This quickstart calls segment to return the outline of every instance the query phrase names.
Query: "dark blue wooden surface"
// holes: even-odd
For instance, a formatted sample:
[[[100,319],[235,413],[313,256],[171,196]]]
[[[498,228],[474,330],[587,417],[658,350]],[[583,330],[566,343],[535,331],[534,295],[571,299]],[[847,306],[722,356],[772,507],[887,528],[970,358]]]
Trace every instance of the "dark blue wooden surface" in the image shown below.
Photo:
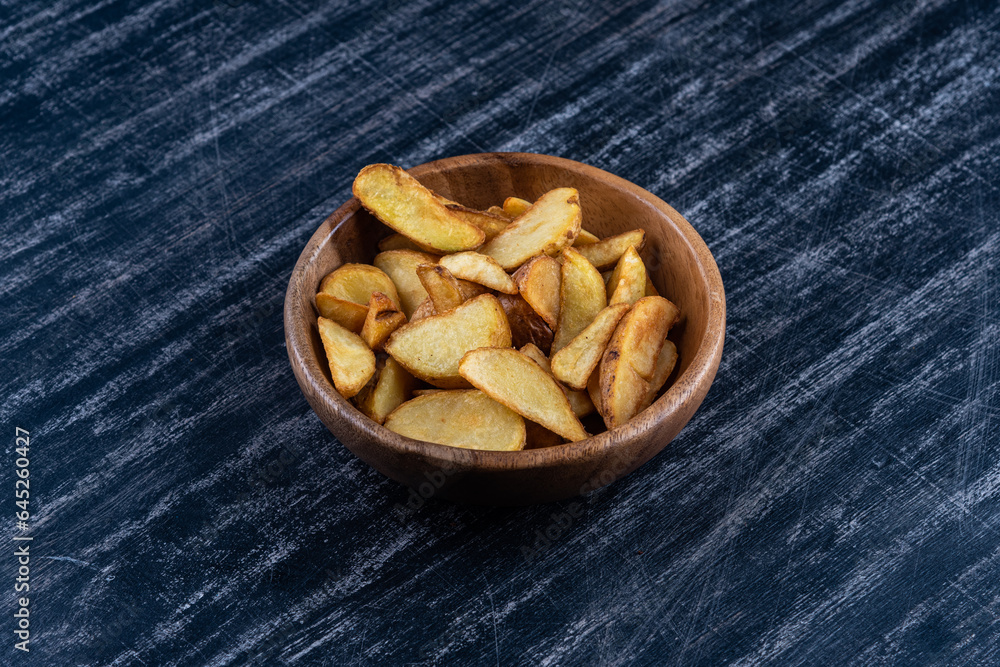
[[[9,535],[31,535],[31,653],[14,650],[15,556],[0,557],[5,615],[0,663],[15,665],[669,664],[674,665],[992,665],[1000,663],[1000,8],[996,2],[754,1],[451,3],[421,0],[324,4],[304,0],[0,1],[0,262],[4,521]],[[483,510],[430,501],[415,512],[399,513],[409,493],[360,463],[326,431],[298,391],[284,351],[280,308],[291,267],[314,228],[345,199],[358,168],[379,160],[409,166],[458,153],[511,150],[561,155],[607,169],[660,195],[690,219],[717,257],[728,295],[727,343],[717,380],[698,414],[671,446],[633,475],[574,504]],[[31,519],[27,533],[14,526],[15,431],[30,429]]]

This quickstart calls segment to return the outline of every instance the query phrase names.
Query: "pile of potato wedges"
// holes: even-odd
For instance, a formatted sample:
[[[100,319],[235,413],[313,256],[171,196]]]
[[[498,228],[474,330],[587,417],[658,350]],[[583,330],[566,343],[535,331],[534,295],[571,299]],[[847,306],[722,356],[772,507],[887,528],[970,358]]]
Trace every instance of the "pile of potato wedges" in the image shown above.
[[[353,194],[370,213],[396,233],[383,238],[372,264],[344,264],[322,279],[316,296],[317,324],[335,388],[371,419],[406,437],[458,447],[506,451],[553,446],[590,437],[581,420],[596,411],[608,429],[620,426],[647,408],[663,389],[677,362],[677,349],[666,335],[681,316],[676,305],[656,293],[640,255],[646,236],[640,229],[602,239],[582,229],[583,214],[578,191],[567,187],[553,189],[531,202],[513,196],[486,210],[476,210],[438,195],[396,166],[375,163],[362,169],[353,183]]]

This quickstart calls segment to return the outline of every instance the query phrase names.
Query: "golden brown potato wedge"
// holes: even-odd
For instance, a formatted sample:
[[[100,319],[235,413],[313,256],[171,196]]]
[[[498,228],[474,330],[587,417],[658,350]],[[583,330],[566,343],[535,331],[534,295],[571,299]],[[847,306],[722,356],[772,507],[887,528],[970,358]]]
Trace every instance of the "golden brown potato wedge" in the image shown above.
[[[459,218],[481,229],[484,233],[486,241],[489,241],[501,232],[509,225],[510,221],[507,217],[503,216],[487,211],[481,211],[463,206],[458,204],[449,204],[445,207]]]
[[[675,305],[662,297],[652,296],[639,299],[625,317],[621,319],[603,355],[600,366],[600,392],[603,415],[608,428],[619,426],[635,416],[644,406],[660,353],[668,331],[678,318],[679,312]]]
[[[365,208],[382,222],[397,232],[404,234],[422,248],[428,251],[446,253],[472,249],[482,244],[486,235],[479,227],[458,217],[429,190],[399,167],[386,164],[373,164],[365,167],[360,171],[353,184],[353,193]]]
[[[375,355],[359,336],[333,321],[319,316],[317,323],[320,336],[324,347],[335,388],[346,398],[354,397],[369,381],[374,374],[376,367]]]
[[[608,283],[611,293],[609,304],[626,304],[631,305],[644,296],[648,282],[647,272],[644,264],[634,246],[630,246],[620,258],[612,275],[613,284]]]
[[[415,379],[400,365],[393,358],[389,357],[380,361],[380,366],[376,383],[369,382],[365,389],[355,397],[355,401],[362,412],[375,421],[381,424],[389,414],[404,402],[408,400],[415,384]]]
[[[549,360],[543,351],[537,346],[531,343],[527,343],[519,348],[519,351],[527,356],[534,361],[548,373],[551,374],[551,368]]]
[[[560,385],[567,397],[574,413],[578,417],[583,417],[594,411],[594,406],[592,401],[585,391],[580,391],[569,388],[557,382]],[[552,374],[550,362],[541,349],[534,345],[529,343],[520,348],[520,351],[534,361],[548,373]]]
[[[421,264],[433,264],[438,261],[439,256],[421,252],[408,250],[392,250],[383,252],[375,256],[373,264],[389,276],[398,290],[399,300],[404,313],[409,319],[415,310],[428,296],[416,272],[416,267]]]
[[[655,399],[657,395],[664,385],[675,367],[678,356],[677,349],[674,343],[668,339],[664,343],[657,360],[653,374],[649,382],[649,391],[642,409],[649,406]]]
[[[599,272],[589,261],[574,248],[566,248],[563,252],[563,263],[561,269],[559,320],[552,346],[552,354],[563,348],[585,328],[607,304],[604,283]]]
[[[597,411],[606,422],[605,413],[601,399],[600,380],[600,363],[592,373],[588,381],[587,390],[588,395]]]
[[[503,204],[503,210],[506,215],[512,219],[514,219],[520,216],[530,208],[532,204],[530,201],[516,197],[507,197]]]
[[[589,396],[587,391],[574,390],[563,387],[565,393],[574,413],[578,418],[582,418],[594,412],[596,407]]]
[[[629,247],[634,247],[638,251],[642,249],[645,241],[645,231],[638,229],[605,238],[596,243],[579,247],[579,251],[600,271],[614,266]]]
[[[391,335],[385,347],[387,352],[391,355],[413,375],[437,387],[444,388],[459,388],[469,386],[458,371],[459,362],[467,351],[481,347],[509,347],[511,343],[511,331],[503,309],[495,297],[489,294],[482,294],[444,313],[436,314],[402,326]]]
[[[416,389],[412,391],[413,396],[420,396],[438,392],[451,391],[454,390],[439,389],[435,388],[433,389],[425,388],[423,389]]]
[[[587,245],[592,245],[600,241],[600,238],[588,231],[583,229],[582,228],[579,234],[573,244],[574,247],[586,246]]]
[[[352,302],[343,300],[326,293],[321,292],[316,295],[316,307],[320,316],[334,321],[351,331],[355,333],[361,333],[368,311],[367,305],[362,305]]]
[[[419,246],[403,234],[395,233],[380,240],[378,244],[379,251],[400,250],[422,251]]]
[[[543,320],[554,330],[558,324],[561,275],[561,266],[556,259],[543,254],[530,259],[513,274],[513,279],[520,294]]]
[[[471,251],[447,255],[442,257],[439,263],[448,270],[457,278],[462,279],[485,286],[490,289],[509,294],[516,294],[518,289],[514,281],[492,257]]]
[[[457,280],[448,269],[439,264],[422,264],[417,267],[417,274],[423,286],[433,303],[436,313],[442,313],[460,305],[464,300]]]
[[[523,449],[525,444],[525,423],[521,416],[478,390],[451,390],[425,394],[402,404],[385,419],[385,427],[408,438],[462,448],[499,451],[517,451]]]
[[[367,305],[373,292],[379,291],[384,294],[398,307],[401,302],[395,285],[390,276],[375,266],[364,264],[349,263],[341,266],[323,278],[320,284],[319,292],[327,294],[339,299],[362,305]]]
[[[647,279],[645,291],[643,296],[658,296],[660,295],[658,291],[652,281],[648,276],[648,271],[647,273]]]
[[[388,297],[380,292],[373,292],[369,303],[367,315],[362,328],[361,336],[372,351],[381,351],[390,334],[400,326],[406,323],[406,317]]]
[[[588,436],[574,413],[565,394],[553,378],[529,357],[511,348],[485,348],[471,349],[465,354],[459,365],[460,374],[474,386],[522,416],[535,422],[571,441],[581,440]]]
[[[512,217],[508,216],[505,212],[502,207],[496,206],[491,206],[485,210],[486,212],[506,219],[509,221],[513,219]]]
[[[553,354],[551,361],[551,370],[554,377],[568,387],[577,390],[584,390],[591,374],[598,364],[619,321],[630,308],[631,304],[610,305],[599,312],[591,323],[564,347]]]
[[[530,342],[543,350],[550,350],[553,338],[553,332],[544,321],[519,294],[511,295],[500,293],[497,297],[507,317],[511,331],[513,345],[519,348]]]
[[[510,223],[505,229],[481,248],[480,252],[491,256],[506,270],[513,270],[535,255],[542,254],[555,254],[573,243],[580,230],[581,214],[578,192],[573,188],[558,188],[545,193],[523,214]]]

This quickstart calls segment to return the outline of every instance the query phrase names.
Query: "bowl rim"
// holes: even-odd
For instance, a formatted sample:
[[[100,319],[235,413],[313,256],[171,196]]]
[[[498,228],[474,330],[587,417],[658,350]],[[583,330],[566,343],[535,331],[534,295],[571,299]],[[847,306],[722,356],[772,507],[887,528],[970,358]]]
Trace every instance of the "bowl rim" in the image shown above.
[[[682,410],[687,402],[700,392],[704,396],[713,380],[721,358],[725,335],[726,305],[723,283],[715,260],[702,238],[681,214],[654,194],[610,172],[570,159],[543,154],[489,152],[455,156],[424,163],[407,170],[414,178],[430,172],[482,165],[484,161],[500,162],[506,165],[541,164],[579,173],[586,177],[607,181],[658,211],[671,223],[697,259],[696,266],[710,290],[705,335],[688,367],[674,381],[671,387],[644,411],[624,424],[579,441],[553,447],[514,451],[495,451],[458,448],[409,438],[393,432],[369,418],[335,390],[316,363],[302,352],[309,349],[309,317],[316,318],[315,312],[303,313],[301,308],[303,287],[297,279],[317,258],[330,238],[348,218],[360,209],[360,202],[353,196],[324,220],[312,235],[293,268],[285,296],[284,325],[287,352],[292,366],[316,389],[315,397],[339,419],[353,423],[368,441],[398,454],[423,456],[444,470],[472,468],[489,471],[507,471],[549,467],[560,462],[613,456],[618,445],[641,435]]]

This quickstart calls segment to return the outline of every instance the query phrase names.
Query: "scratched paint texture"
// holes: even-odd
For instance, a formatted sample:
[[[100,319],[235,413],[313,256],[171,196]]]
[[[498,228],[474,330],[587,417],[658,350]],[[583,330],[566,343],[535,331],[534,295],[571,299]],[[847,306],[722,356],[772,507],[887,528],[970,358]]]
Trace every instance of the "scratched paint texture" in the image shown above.
[[[14,651],[11,615],[0,623],[2,665],[666,664],[685,665],[996,665],[1000,658],[1000,5],[992,2],[763,0],[486,3],[136,0],[0,0],[0,325],[4,487],[13,496],[15,425],[31,430],[31,653]],[[671,445],[635,474],[578,502],[517,509],[468,508],[435,501],[402,513],[409,492],[360,463],[326,431],[299,393],[284,352],[280,309],[291,268],[314,228],[345,199],[358,168],[379,160],[409,166],[446,156],[496,149],[562,155],[607,169],[660,195],[688,217],[716,256],[729,296],[727,344],[716,382],[698,414]],[[13,612],[14,557],[0,557],[4,610]],[[8,534],[15,532],[13,497],[0,499]]]

